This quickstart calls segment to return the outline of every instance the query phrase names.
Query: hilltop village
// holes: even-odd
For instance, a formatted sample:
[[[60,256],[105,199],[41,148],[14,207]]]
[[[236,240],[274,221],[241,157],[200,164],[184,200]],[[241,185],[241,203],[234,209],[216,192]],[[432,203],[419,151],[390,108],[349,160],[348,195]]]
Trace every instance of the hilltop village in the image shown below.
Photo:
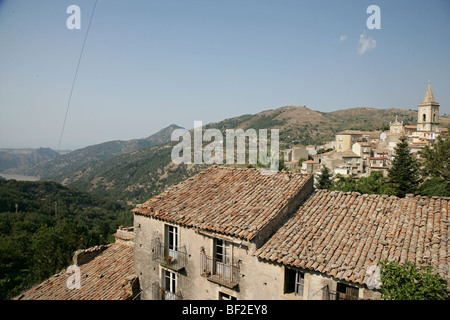
[[[429,82],[423,101],[418,105],[417,120],[417,125],[405,125],[396,119],[389,121],[389,131],[366,131],[348,130],[337,133],[334,140],[319,146],[311,145],[305,146],[299,145],[289,149],[283,150],[284,161],[288,169],[306,174],[316,174],[325,166],[335,175],[349,176],[356,178],[369,176],[372,171],[381,171],[386,178],[395,152],[395,148],[401,136],[408,136],[409,147],[414,156],[419,159],[418,152],[425,146],[430,146],[440,134],[446,133],[449,129],[439,127],[439,104],[435,99]]]

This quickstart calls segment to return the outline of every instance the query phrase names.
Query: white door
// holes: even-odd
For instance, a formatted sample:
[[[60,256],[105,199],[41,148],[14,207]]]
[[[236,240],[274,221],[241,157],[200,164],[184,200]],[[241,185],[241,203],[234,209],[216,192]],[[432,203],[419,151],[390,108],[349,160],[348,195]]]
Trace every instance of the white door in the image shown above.
[[[216,263],[215,268],[215,274],[219,275],[228,280],[231,280],[231,247],[229,242],[223,240],[217,239],[216,242],[216,254],[215,258]]]
[[[174,262],[177,258],[178,236],[177,227],[173,226],[168,226],[167,229],[167,237],[166,241],[167,245],[168,255],[172,257]]]

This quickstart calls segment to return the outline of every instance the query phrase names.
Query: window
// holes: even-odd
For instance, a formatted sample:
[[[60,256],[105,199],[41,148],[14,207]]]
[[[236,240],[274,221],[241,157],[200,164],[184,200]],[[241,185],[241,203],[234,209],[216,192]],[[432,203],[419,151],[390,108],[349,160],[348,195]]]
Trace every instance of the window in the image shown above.
[[[219,292],[219,300],[237,300],[237,298],[231,295],[227,294],[223,292]]]
[[[436,122],[436,114],[434,114],[433,117],[433,122]]]
[[[164,290],[164,299],[167,300],[175,300],[176,284],[176,275],[175,273],[165,269],[162,269],[162,286]]]
[[[219,239],[215,239],[215,250],[214,254],[215,266],[215,274],[217,274],[226,277],[230,277],[231,257],[231,247],[229,242]]]
[[[215,257],[218,261],[226,263],[230,263],[231,261],[231,250],[229,242],[220,239],[216,239],[215,256]]]
[[[339,141],[343,141],[343,137],[341,136],[339,136]]]
[[[284,293],[290,294],[294,294],[296,296],[303,297],[304,285],[304,273],[292,269],[286,268],[285,271],[285,286]]]
[[[177,254],[178,240],[178,228],[174,226],[167,225],[166,228],[166,244],[167,255],[172,257],[174,259],[172,260],[177,260],[178,256]]]
[[[426,119],[426,114],[423,114],[423,120],[425,123]]]

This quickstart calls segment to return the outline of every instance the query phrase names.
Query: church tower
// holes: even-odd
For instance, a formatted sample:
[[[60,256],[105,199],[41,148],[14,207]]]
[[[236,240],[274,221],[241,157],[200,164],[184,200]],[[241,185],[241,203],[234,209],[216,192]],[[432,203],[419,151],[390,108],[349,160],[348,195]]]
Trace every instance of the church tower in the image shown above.
[[[439,130],[439,104],[434,98],[431,88],[430,82],[429,81],[428,86],[423,102],[419,103],[418,107],[418,111],[417,132],[431,131],[436,132]]]

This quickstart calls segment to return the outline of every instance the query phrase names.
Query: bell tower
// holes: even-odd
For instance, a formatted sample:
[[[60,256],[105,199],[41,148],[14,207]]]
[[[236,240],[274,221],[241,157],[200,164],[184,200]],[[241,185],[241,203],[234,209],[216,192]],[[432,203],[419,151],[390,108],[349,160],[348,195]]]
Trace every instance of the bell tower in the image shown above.
[[[428,131],[437,132],[439,129],[439,104],[434,98],[431,88],[430,82],[429,80],[428,86],[423,102],[419,103],[418,108],[418,112],[417,131],[420,132]]]

